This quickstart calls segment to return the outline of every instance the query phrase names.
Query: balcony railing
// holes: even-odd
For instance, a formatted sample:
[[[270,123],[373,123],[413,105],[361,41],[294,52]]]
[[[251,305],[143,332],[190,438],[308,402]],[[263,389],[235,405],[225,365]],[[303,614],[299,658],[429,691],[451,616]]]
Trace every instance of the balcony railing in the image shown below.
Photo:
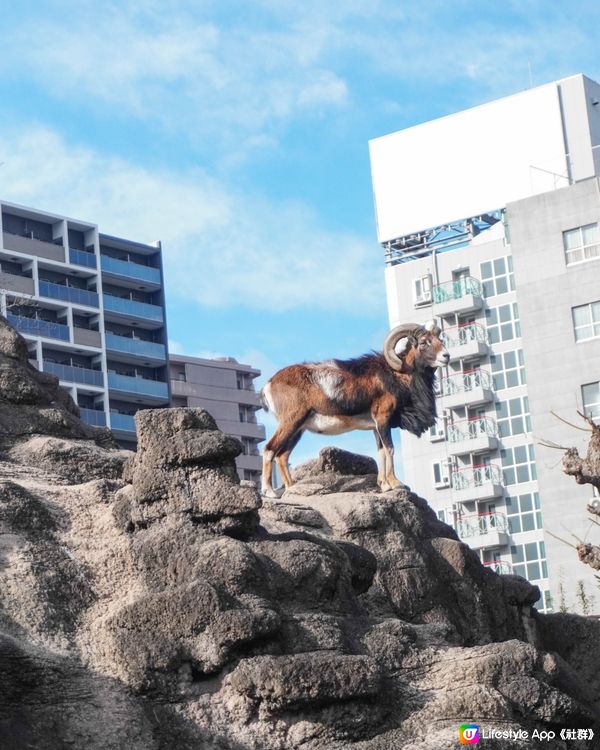
[[[157,284],[161,284],[161,274],[158,268],[151,267],[128,261],[119,260],[102,254],[101,259],[101,269],[106,272],[125,277]]]
[[[440,379],[439,384],[440,394],[446,396],[461,392],[468,392],[478,388],[492,390],[492,378],[488,371],[478,369],[459,373],[446,377]]]
[[[490,437],[498,437],[498,433],[496,421],[487,417],[479,417],[472,419],[459,421],[447,426],[447,440],[451,443],[456,443],[468,440],[475,440],[486,435]]]
[[[146,378],[123,375],[115,373],[108,373],[108,385],[110,389],[123,392],[168,399],[168,385],[164,382],[151,380]]]
[[[466,538],[486,535],[495,532],[509,534],[509,529],[507,519],[505,514],[494,512],[475,515],[464,516],[459,519],[457,523],[457,532],[462,539]]]
[[[111,429],[125,431],[135,433],[136,432],[134,418],[133,416],[114,412],[110,412],[110,425]]]
[[[80,407],[80,415],[82,420],[91,426],[102,427],[106,426],[106,416],[104,411]]]
[[[483,563],[484,567],[488,568],[492,570],[498,574],[506,575],[507,574],[513,574],[513,568],[511,564],[507,562],[501,561],[492,561]]]
[[[99,297],[97,293],[91,291],[40,280],[39,285],[39,292],[40,296],[67,301],[91,307],[98,308],[99,304]]]
[[[165,345],[134,338],[107,333],[105,335],[107,350],[142,356],[162,360],[166,360],[166,350]]]
[[[484,343],[489,343],[487,331],[484,327],[477,323],[467,323],[445,329],[443,333],[443,337],[446,347],[451,347],[462,346],[474,341],[478,341]]]
[[[114,312],[128,316],[152,320],[158,322],[163,322],[163,310],[161,306],[136,301],[111,295],[104,294],[103,299],[105,311]]]
[[[478,279],[471,277],[465,277],[456,280],[447,282],[433,287],[433,302],[437,304],[451,300],[458,299],[467,295],[471,294],[478,297],[482,297],[482,287],[481,283]]]
[[[452,487],[456,490],[460,490],[474,488],[490,483],[495,484],[502,484],[502,472],[499,466],[492,464],[487,464],[483,465],[477,465],[453,470],[451,475]]]
[[[21,333],[34,335],[66,341],[69,341],[69,327],[65,325],[34,318],[30,318],[7,313],[6,317],[9,323]]]
[[[43,361],[43,370],[57,376],[61,380],[102,387],[104,383],[103,378],[103,372],[89,368],[66,365],[47,361]]]
[[[86,267],[95,268],[97,267],[96,257],[94,253],[82,251],[77,249],[69,248],[69,259],[70,263]]]

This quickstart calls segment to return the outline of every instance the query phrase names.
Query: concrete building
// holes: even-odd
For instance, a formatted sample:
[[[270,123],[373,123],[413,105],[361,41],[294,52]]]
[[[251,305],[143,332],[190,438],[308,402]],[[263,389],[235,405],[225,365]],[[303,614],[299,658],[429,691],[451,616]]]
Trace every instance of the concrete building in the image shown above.
[[[590,525],[585,508],[592,496],[591,486],[579,486],[560,471],[561,452],[539,445],[541,439],[582,449],[590,435],[574,429],[560,419],[583,426],[576,410],[600,417],[600,86],[581,74],[373,140],[370,149],[378,233],[385,255],[385,276],[390,325],[439,318],[452,360],[439,379],[438,424],[420,440],[403,433],[401,449],[406,483],[429,499],[440,517],[454,525],[462,539],[479,552],[482,561],[498,571],[520,573],[543,590],[538,607],[547,610],[565,605],[572,611],[600,612],[600,594],[592,570],[578,561],[575,551],[552,535],[573,541],[572,535],[598,543],[598,529]]]
[[[211,414],[222,431],[239,439],[243,443],[244,451],[236,460],[240,478],[260,482],[262,463],[258,446],[265,438],[265,427],[257,422],[256,413],[261,407],[258,393],[254,389],[253,380],[260,375],[259,371],[230,357],[222,359],[208,359],[177,355],[170,355],[170,371],[172,398],[171,405],[181,407],[202,407]]]
[[[94,224],[1,201],[0,237],[0,310],[28,342],[31,360],[38,368],[56,375],[80,407],[82,419],[93,425],[110,427],[124,447],[135,447],[134,413],[140,408],[168,406],[170,398],[167,365],[168,356],[161,248],[160,243],[147,244],[102,234]]]

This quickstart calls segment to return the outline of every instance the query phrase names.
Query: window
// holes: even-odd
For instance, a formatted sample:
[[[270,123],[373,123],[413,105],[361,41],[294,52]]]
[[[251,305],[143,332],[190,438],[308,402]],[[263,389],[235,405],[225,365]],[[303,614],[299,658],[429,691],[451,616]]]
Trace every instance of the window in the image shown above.
[[[489,342],[493,344],[510,340],[521,336],[518,308],[517,302],[487,309],[485,313]]]
[[[445,438],[445,424],[443,419],[438,418],[433,426],[429,427],[429,438],[431,442],[434,442],[442,440]]]
[[[494,388],[496,390],[500,390],[526,384],[523,353],[521,349],[490,356]]]
[[[570,265],[600,257],[600,235],[598,223],[593,223],[563,232],[563,241],[565,253],[566,264]]]
[[[511,448],[501,449],[500,453],[504,477],[504,481],[506,485],[512,485],[537,480],[537,475],[536,470],[534,448],[532,444],[522,445]]]
[[[432,465],[434,485],[436,488],[440,488],[449,486],[449,476],[448,465],[446,461],[439,462],[434,462]]]
[[[415,306],[431,304],[432,298],[432,278],[430,274],[425,275],[425,276],[413,279],[413,297]]]
[[[600,381],[581,386],[582,394],[583,411],[587,417],[594,418],[600,417]]]
[[[530,419],[528,398],[524,396],[502,401],[495,402],[496,417],[499,436],[502,438],[531,432],[531,423]]]
[[[542,518],[539,494],[535,492],[514,496],[510,496],[506,498],[506,512],[508,517],[510,532],[517,533],[530,531],[542,528]]]
[[[514,291],[515,287],[512,260],[511,255],[480,263],[480,270],[484,293],[485,298],[506,293],[510,291]]]
[[[572,308],[572,312],[575,337],[576,342],[593,338],[600,336],[600,301],[596,301],[588,304]]]
[[[530,581],[537,581],[548,578],[545,551],[545,546],[543,541],[536,541],[521,545],[512,545],[510,549],[513,563],[513,573],[526,578]]]

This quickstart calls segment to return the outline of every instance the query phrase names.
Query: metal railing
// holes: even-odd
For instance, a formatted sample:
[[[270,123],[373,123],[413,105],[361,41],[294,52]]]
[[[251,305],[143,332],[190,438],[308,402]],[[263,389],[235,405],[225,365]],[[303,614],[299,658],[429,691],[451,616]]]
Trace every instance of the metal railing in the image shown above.
[[[484,296],[481,283],[478,279],[469,276],[443,283],[433,287],[433,302],[437,304],[455,299],[459,299],[469,294],[480,297]]]
[[[492,570],[498,574],[513,574],[513,568],[511,564],[507,562],[501,561],[492,561],[483,563],[484,567],[488,568]]]
[[[166,349],[164,345],[135,338],[108,333],[105,334],[106,345],[107,351],[114,351],[165,360],[166,358]]]
[[[88,368],[66,365],[43,360],[43,371],[56,375],[61,380],[102,387],[104,383],[102,371]]]
[[[468,392],[476,388],[492,389],[492,378],[489,372],[485,370],[476,369],[441,378],[439,381],[439,388],[440,394],[446,396],[461,392]]]
[[[103,294],[104,310],[114,312],[130,316],[147,319],[159,322],[163,322],[163,310],[160,306],[119,297],[113,295]]]
[[[499,466],[492,464],[486,464],[482,465],[476,465],[459,469],[453,469],[451,476],[451,481],[453,489],[458,490],[477,487],[487,483],[502,484],[502,472]]]
[[[112,429],[136,433],[134,418],[134,416],[112,412],[110,414],[110,426]]]
[[[106,416],[104,411],[80,407],[80,416],[83,421],[92,426],[101,427],[106,426]]]
[[[446,328],[443,332],[442,337],[447,347],[455,347],[464,345],[474,341],[489,343],[487,331],[483,326],[477,323],[468,323]]]
[[[83,251],[77,249],[69,248],[69,263],[92,268],[97,268],[96,257],[94,253]]]
[[[96,292],[40,280],[39,283],[39,292],[40,296],[72,302],[91,307],[98,308],[99,304],[99,296]]]
[[[110,389],[130,393],[141,395],[151,396],[168,399],[168,386],[166,382],[157,381],[144,378],[117,374],[118,373],[108,373],[108,385]]]
[[[121,276],[154,283],[161,284],[161,278],[160,269],[143,265],[129,261],[125,261],[102,255],[101,258],[101,269],[106,272]]]
[[[34,318],[30,318],[7,313],[6,317],[9,323],[21,333],[36,335],[66,341],[70,341],[69,327],[65,325]]]
[[[509,529],[507,519],[505,514],[494,512],[464,516],[458,519],[456,527],[457,532],[461,538],[466,538],[485,535],[494,532],[509,534]]]
[[[447,425],[447,440],[451,443],[456,443],[468,440],[473,440],[483,436],[498,437],[497,421],[487,417],[478,417],[467,420],[463,420]]]

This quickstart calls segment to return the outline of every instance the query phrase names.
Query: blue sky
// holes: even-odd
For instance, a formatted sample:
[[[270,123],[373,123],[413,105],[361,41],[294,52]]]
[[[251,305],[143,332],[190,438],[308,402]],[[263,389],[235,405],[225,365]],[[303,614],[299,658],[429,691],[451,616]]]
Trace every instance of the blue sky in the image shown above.
[[[535,85],[579,72],[600,79],[597,33],[600,26],[600,6],[594,2],[457,2],[353,0],[338,4],[260,0],[254,2],[38,1],[3,7],[3,47],[0,59],[0,197],[98,223],[103,231],[146,241],[161,239],[164,246],[169,330],[173,350],[198,355],[227,354],[260,367],[266,376],[296,360],[350,356],[381,345],[387,327],[382,254],[376,241],[367,147],[368,139],[527,88],[531,78]],[[335,444],[372,453],[369,433],[335,438]],[[306,458],[332,439],[305,437],[296,450],[297,459]]]

